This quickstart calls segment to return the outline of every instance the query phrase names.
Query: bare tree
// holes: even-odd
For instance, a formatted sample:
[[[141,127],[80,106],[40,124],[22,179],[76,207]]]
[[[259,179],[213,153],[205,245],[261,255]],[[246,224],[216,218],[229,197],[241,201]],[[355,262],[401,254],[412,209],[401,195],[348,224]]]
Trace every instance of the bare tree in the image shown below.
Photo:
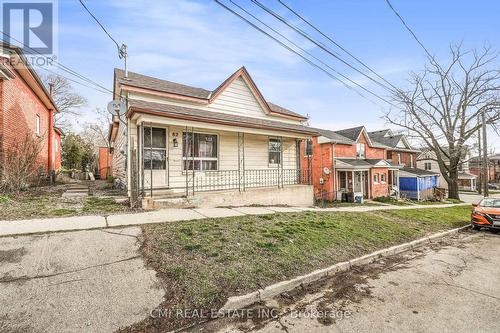
[[[407,129],[410,135],[422,141],[435,155],[441,172],[448,184],[449,197],[459,199],[458,186],[458,172],[460,164],[463,163],[464,150],[467,149],[467,142],[471,140],[481,126],[479,121],[480,115],[484,112],[487,124],[497,127],[500,117],[500,72],[497,62],[498,54],[487,47],[477,50],[463,51],[461,45],[451,45],[450,50],[451,60],[446,64],[441,64],[433,57],[428,58],[428,64],[421,73],[411,73],[409,81],[411,88],[407,90],[399,89],[393,93],[394,104],[398,107],[396,111],[392,110],[384,116],[388,123]]]
[[[50,74],[42,78],[48,89],[52,86],[52,97],[59,111],[55,116],[55,122],[57,126],[62,128],[67,131],[71,128],[72,118],[78,117],[80,115],[78,109],[86,104],[87,102],[86,98],[77,93],[74,89],[69,80],[61,76],[53,74]]]

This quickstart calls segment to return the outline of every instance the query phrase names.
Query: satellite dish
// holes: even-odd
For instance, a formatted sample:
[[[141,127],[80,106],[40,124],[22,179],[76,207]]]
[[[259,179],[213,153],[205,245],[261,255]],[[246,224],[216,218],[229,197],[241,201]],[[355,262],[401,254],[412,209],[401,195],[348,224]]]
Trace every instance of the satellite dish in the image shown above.
[[[119,100],[114,100],[110,102],[109,102],[107,106],[107,111],[113,115],[123,116],[126,112],[126,107],[124,102]]]
[[[327,167],[326,166],[323,170],[323,172],[325,175],[329,175],[330,173],[330,169]]]

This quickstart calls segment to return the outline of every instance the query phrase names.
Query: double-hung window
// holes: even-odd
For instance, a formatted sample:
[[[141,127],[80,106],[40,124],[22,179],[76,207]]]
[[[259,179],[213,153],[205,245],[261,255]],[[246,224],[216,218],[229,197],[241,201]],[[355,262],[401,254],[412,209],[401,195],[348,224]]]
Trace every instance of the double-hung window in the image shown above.
[[[218,170],[218,136],[213,134],[183,132],[183,170],[210,171]]]
[[[366,155],[365,150],[365,144],[363,143],[358,143],[356,144],[356,148],[357,154],[356,152],[356,157],[360,159],[364,159]]]
[[[280,138],[269,138],[268,147],[268,163],[271,165],[281,164],[281,161],[282,143]]]

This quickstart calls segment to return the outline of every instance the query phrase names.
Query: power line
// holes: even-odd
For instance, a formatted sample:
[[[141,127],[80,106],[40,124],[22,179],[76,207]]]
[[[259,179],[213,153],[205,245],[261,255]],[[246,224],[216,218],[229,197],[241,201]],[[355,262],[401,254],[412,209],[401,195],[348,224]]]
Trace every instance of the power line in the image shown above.
[[[296,51],[281,41],[259,27],[253,23],[218,0],[214,0],[217,4],[241,19],[248,24],[260,32],[273,40],[289,51],[297,55],[312,66],[313,66],[320,70],[333,79],[337,80],[346,85],[346,83],[322,67],[312,61],[300,53]],[[364,90],[389,104],[389,102],[378,95],[361,86],[360,87]],[[377,104],[360,93],[358,91],[354,90],[356,92],[373,103]],[[337,73],[342,76],[344,75],[335,71]],[[349,87],[347,88],[353,89],[353,87]],[[353,81],[355,84],[360,85],[358,84]],[[284,38],[288,40],[285,36]],[[351,79],[345,77],[349,80]],[[280,33],[276,32],[277,33],[281,35]]]
[[[316,40],[304,31],[296,26],[292,24],[275,12],[258,1],[256,0],[250,0],[255,4],[265,11],[270,14],[283,23],[304,37],[338,60],[376,84],[392,92],[392,89],[368,75],[351,64],[342,58],[333,51],[327,47],[322,43]]]
[[[82,0],[79,0],[80,3],[87,12],[94,20],[107,35],[115,44],[116,45],[118,50],[120,51],[121,46],[119,44],[106,29],[96,17],[87,7]]]
[[[242,7],[236,3],[232,0],[230,0],[231,3],[263,25],[272,31],[276,34],[280,36],[291,44],[328,68],[338,75],[342,76],[344,78],[362,89],[366,90],[366,88],[360,85],[356,82],[347,77],[341,73],[337,71],[326,63],[295,43],[285,36],[258,18],[247,10]],[[341,82],[345,87],[353,91],[354,91],[362,97],[369,99],[354,88],[349,85],[343,81],[337,78],[337,80]],[[371,94],[373,92],[367,91]],[[376,103],[370,100],[372,103]]]
[[[340,49],[352,58],[379,78],[388,84],[396,90],[398,89],[394,85],[379,74],[369,66],[337,42],[331,37],[326,34],[313,24],[302,16],[295,10],[281,0],[277,0],[280,4],[286,8],[297,17],[308,25],[323,36]]]
[[[385,0],[388,6],[399,19],[403,25],[410,33],[417,42],[431,59],[434,59],[434,57],[428,50],[413,31],[407,24],[400,14],[398,12],[393,6],[389,0]]]
[[[55,63],[57,68],[80,79],[105,91],[107,91],[112,94],[113,92],[107,88],[103,86],[89,78],[77,72],[57,61],[53,59],[52,61]],[[17,39],[2,31],[0,31],[2,34],[19,43],[25,48],[29,49],[29,50],[42,56],[46,56],[45,55],[34,49],[25,44]],[[100,89],[92,88],[98,90]]]

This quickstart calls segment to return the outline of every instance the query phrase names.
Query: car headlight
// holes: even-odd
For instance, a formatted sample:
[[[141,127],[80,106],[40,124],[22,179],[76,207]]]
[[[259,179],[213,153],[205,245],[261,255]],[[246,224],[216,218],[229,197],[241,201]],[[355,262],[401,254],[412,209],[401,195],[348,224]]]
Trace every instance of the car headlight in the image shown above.
[[[473,211],[473,213],[471,214],[478,215],[484,217],[485,217],[487,216],[483,213],[479,211]]]

